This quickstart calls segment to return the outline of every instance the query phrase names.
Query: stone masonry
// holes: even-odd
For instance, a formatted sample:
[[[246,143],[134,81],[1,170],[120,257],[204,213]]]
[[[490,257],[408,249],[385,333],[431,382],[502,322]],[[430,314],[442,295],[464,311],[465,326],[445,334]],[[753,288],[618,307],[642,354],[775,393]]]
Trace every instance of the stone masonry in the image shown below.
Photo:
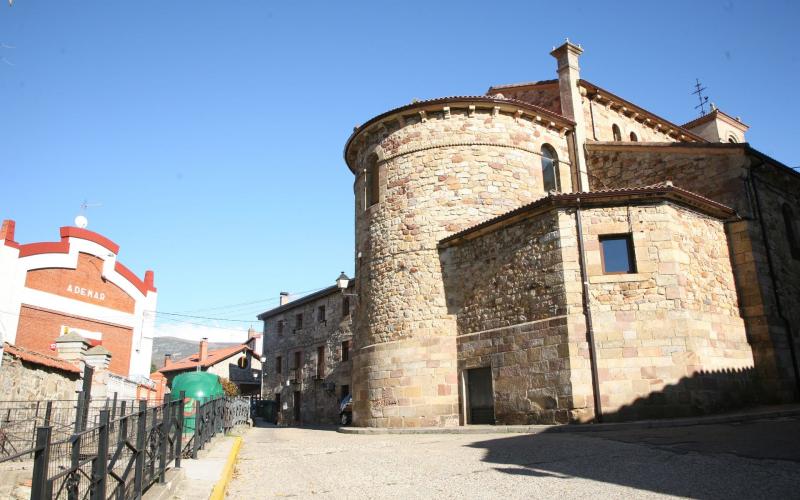
[[[453,97],[417,102],[380,114],[356,129],[345,146],[344,159],[354,175],[356,292],[359,298],[353,319],[354,425],[389,427],[446,426],[469,423],[465,370],[490,367],[494,420],[499,423],[564,422],[677,415],[712,411],[755,401],[788,401],[797,396],[800,281],[800,175],[743,143],[747,126],[719,111],[709,118],[679,126],[579,77],[581,47],[568,42],[550,53],[556,58],[558,79],[491,87],[485,97]],[[604,269],[599,236],[629,237],[634,270],[615,274]],[[545,146],[556,152],[555,191],[544,188]],[[584,232],[578,236],[576,218],[580,212]],[[720,129],[736,131],[722,138]]]

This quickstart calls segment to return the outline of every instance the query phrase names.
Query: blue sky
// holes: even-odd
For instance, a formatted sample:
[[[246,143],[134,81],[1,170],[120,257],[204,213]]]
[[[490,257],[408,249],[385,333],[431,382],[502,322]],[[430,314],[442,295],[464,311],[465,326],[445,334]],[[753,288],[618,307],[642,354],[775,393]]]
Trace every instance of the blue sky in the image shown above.
[[[713,103],[751,126],[747,139],[754,147],[793,167],[800,165],[796,139],[800,105],[794,95],[799,72],[796,25],[800,12],[797,2],[569,2],[505,2],[501,4],[457,2],[398,2],[385,6],[375,2],[43,2],[16,0],[12,7],[0,3],[0,217],[16,219],[18,242],[56,240],[61,225],[70,225],[84,199],[103,206],[88,208],[89,227],[121,245],[120,260],[141,276],[145,269],[154,269],[161,311],[249,320],[275,304],[280,290],[299,292],[331,285],[341,269],[352,275],[353,222],[352,177],[342,161],[342,148],[353,127],[377,114],[417,98],[484,93],[490,85],[555,78],[555,64],[548,52],[567,37],[583,46],[582,77],[679,124],[696,117],[691,86],[700,77]],[[192,323],[162,322],[163,331],[199,333],[201,323],[222,335],[221,327],[247,324],[186,319]]]

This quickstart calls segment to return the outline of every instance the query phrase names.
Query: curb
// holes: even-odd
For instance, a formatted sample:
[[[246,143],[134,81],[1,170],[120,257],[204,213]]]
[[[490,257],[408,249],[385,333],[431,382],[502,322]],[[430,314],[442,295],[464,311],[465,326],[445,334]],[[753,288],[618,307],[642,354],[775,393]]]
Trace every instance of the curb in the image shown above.
[[[630,430],[717,424],[748,421],[769,418],[800,416],[800,407],[793,405],[789,407],[764,409],[759,411],[688,418],[637,421],[631,422],[587,424],[529,425],[507,425],[465,426],[442,428],[427,427],[419,428],[384,428],[362,427],[338,427],[337,432],[345,434],[360,435],[405,434],[537,434],[545,432],[554,433],[583,433]]]
[[[237,436],[233,445],[229,453],[220,478],[216,483],[208,500],[221,500],[225,498],[225,491],[232,477],[234,466],[238,456],[242,441],[242,436]]]

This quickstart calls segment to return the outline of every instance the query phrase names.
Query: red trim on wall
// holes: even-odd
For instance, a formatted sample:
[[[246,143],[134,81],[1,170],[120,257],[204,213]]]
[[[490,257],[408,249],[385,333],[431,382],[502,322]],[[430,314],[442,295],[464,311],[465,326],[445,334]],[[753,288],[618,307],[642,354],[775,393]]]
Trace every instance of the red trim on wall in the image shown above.
[[[3,241],[5,245],[10,247],[19,249],[20,245],[14,240],[15,234],[15,221],[8,219],[2,221],[2,226],[0,226],[0,240],[4,240]]]
[[[64,254],[69,253],[69,244],[66,240],[59,242],[43,242],[20,245],[19,248],[20,252],[18,257],[24,257],[41,254],[54,253],[60,253]]]
[[[151,291],[155,292],[157,290],[152,285],[152,280],[149,284],[144,281],[139,279],[132,271],[119,262],[115,262],[115,270],[133,284],[143,295],[147,295],[147,291]]]
[[[115,254],[119,254],[119,245],[118,245],[109,239],[99,234],[82,228],[65,226],[60,228],[60,234],[63,242],[64,238],[72,237],[82,239],[94,242],[106,248]]]

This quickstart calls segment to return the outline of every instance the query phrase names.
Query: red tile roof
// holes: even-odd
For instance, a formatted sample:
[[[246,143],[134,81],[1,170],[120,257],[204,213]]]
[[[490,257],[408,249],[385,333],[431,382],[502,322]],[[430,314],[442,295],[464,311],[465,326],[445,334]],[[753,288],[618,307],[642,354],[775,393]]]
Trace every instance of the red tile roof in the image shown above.
[[[199,357],[199,352],[172,363],[158,370],[160,373],[175,371],[195,369],[199,366],[202,368],[207,368],[228,358],[240,352],[250,350],[246,343],[225,348],[208,351],[207,357],[204,361],[200,362]]]
[[[37,352],[25,349],[6,343],[4,345],[4,352],[23,361],[69,372],[80,374],[81,372],[79,367],[65,360]]]

